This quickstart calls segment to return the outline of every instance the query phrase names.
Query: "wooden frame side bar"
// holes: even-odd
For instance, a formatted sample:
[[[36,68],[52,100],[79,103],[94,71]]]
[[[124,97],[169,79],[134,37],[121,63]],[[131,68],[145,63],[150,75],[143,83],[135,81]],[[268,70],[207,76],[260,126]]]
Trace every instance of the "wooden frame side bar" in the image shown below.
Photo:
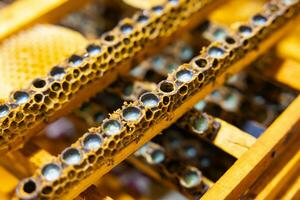
[[[292,103],[275,121],[248,151],[243,154],[240,158],[217,182],[202,198],[203,200],[226,199],[238,199],[272,163],[274,157],[278,156],[283,153],[288,146],[290,142],[299,137],[296,131],[299,130],[300,124],[300,97],[297,97]]]

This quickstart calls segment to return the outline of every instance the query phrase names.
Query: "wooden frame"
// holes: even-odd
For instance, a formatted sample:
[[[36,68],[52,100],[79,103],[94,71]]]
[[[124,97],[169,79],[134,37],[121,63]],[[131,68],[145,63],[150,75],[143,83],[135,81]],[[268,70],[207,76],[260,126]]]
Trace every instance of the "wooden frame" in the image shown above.
[[[236,162],[214,185],[202,198],[203,200],[222,199],[237,199],[241,197],[261,174],[264,173],[268,166],[272,165],[276,157],[282,156],[299,136],[297,130],[299,130],[300,113],[298,112],[300,108],[300,97],[297,97],[293,102],[276,120],[254,144],[251,148],[242,155]]]
[[[250,195],[255,191],[258,199],[274,199],[276,195],[281,195],[283,199],[288,199],[300,197],[300,177],[298,172],[300,160],[300,152],[297,146],[297,141],[300,137],[299,133],[300,121],[300,96],[298,96],[264,133],[261,137],[257,140],[227,123],[218,119],[221,124],[221,129],[219,133],[212,143],[232,155],[238,159],[234,165],[223,175],[201,199],[207,200],[232,199],[236,199]],[[12,12],[12,15],[18,16],[13,22],[7,23],[1,21],[6,18],[0,15],[0,24],[4,24],[0,29],[0,40],[44,18],[53,19],[51,15],[64,7],[64,11],[59,13],[64,13],[68,10],[68,6],[61,5],[68,5],[69,1],[45,1],[37,6],[35,15],[23,16]],[[277,66],[264,71],[265,75],[272,80],[291,88],[299,91],[300,87],[298,76],[300,68],[300,64],[293,60],[286,60],[281,66]],[[91,182],[96,181],[98,177],[110,170],[115,165],[123,160],[139,146],[149,140],[158,132],[176,120],[176,117],[169,122],[163,123],[156,131],[150,130],[146,137],[138,144],[133,144],[125,151],[120,153],[116,159],[116,163],[112,166],[107,167],[103,170],[98,172],[98,176],[86,181]],[[32,165],[34,169],[42,165],[43,160],[49,160],[50,154],[44,150],[34,146],[34,149],[29,149],[30,153],[19,152],[15,155]],[[189,107],[214,88],[222,83],[226,79],[226,75],[219,77],[215,85],[210,85],[201,92],[186,105],[181,107],[177,112],[185,112]],[[265,175],[272,168],[279,163],[286,163],[284,156],[289,155],[290,160],[284,167],[277,170],[275,174],[271,179]],[[256,55],[249,55],[250,58],[235,66],[231,73],[235,73],[248,63],[253,60]],[[32,4],[31,0],[25,0],[16,5],[26,9],[25,2]],[[262,186],[257,181],[271,180],[269,183]],[[266,47],[260,53],[270,47],[270,45],[267,40]],[[3,14],[11,12],[8,6]],[[30,19],[21,22],[19,17]],[[286,188],[286,184],[290,184],[291,188]],[[10,183],[15,184],[13,177]],[[277,39],[283,35],[278,34]],[[4,160],[10,158],[9,154]],[[12,188],[10,184],[7,188]],[[83,184],[83,188],[88,186]],[[75,1],[80,5],[79,1]],[[74,8],[74,4],[70,7]],[[179,114],[174,115],[179,117]]]

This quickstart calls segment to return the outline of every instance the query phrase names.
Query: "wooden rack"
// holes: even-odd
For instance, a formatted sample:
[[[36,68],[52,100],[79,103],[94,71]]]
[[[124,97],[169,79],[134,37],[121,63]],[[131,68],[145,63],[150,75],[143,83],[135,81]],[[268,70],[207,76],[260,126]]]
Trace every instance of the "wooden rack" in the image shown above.
[[[205,182],[211,187],[200,199],[208,200],[253,198],[258,199],[300,199],[300,149],[299,142],[300,136],[299,132],[300,124],[300,96],[297,96],[287,108],[265,131],[259,138],[255,138],[221,119],[216,119],[222,125],[216,137],[210,142],[238,160],[236,161],[218,181],[214,183],[205,178]],[[162,179],[156,172],[129,156],[140,147],[164,129],[173,123],[194,104],[200,99],[204,97],[216,88],[222,85],[227,78],[226,73],[216,78],[215,82],[206,86],[196,95],[189,99],[189,102],[176,109],[173,117],[164,121],[158,126],[154,127],[147,131],[139,141],[132,143],[114,157],[114,162],[98,170],[95,175],[86,179],[72,192],[64,198],[76,197],[77,200],[86,199],[97,199],[97,195],[102,193],[96,185],[100,178],[125,159],[132,163],[150,176],[170,187],[176,189],[172,183]],[[70,1],[66,0],[42,1],[38,3],[34,0],[20,0],[0,11],[0,41],[37,22],[53,22],[63,15],[80,7],[87,1],[81,0]],[[0,177],[6,177],[0,179],[0,199],[7,199],[11,198],[19,181],[25,177],[30,176],[48,161],[55,157],[38,145],[34,139],[25,144],[23,148],[0,157]],[[297,38],[297,40],[292,40],[288,37],[277,44],[274,48],[282,61],[281,63],[267,63],[271,66],[254,69],[253,74],[290,89],[298,94],[300,89],[300,56],[294,53],[300,46],[299,36],[292,35],[291,38]],[[264,44],[264,48],[259,48],[259,52],[251,53],[245,59],[231,67],[228,74],[235,74],[244,68],[254,60],[258,54],[262,54],[270,48],[273,41],[281,39],[287,29],[293,30],[295,23],[285,27]],[[290,49],[290,41],[298,43]],[[132,199],[129,195],[124,195],[124,199]],[[19,12],[29,9],[33,12]],[[103,196],[103,200],[112,198]]]

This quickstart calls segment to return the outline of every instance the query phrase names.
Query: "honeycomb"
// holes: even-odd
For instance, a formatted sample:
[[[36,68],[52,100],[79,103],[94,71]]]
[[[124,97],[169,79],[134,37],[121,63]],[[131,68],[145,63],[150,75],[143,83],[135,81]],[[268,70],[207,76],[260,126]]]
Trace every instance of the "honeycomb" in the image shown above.
[[[206,143],[197,141],[197,138],[189,134],[182,129],[177,129],[172,127],[167,129],[166,129],[164,134],[158,136],[151,141],[147,143],[138,150],[129,158],[129,162],[140,168],[147,173],[154,173],[159,181],[163,183],[167,180],[167,183],[171,183],[177,190],[185,194],[190,199],[198,199],[212,186],[212,181],[222,174],[228,166],[233,163],[233,159],[220,150],[210,148]],[[219,173],[213,172],[215,173],[210,172],[214,166],[217,166]]]
[[[188,156],[180,154],[181,159],[175,158],[174,157],[176,150],[174,152],[175,147],[172,153],[172,148],[165,148],[162,146],[153,142],[149,142],[141,148],[136,152],[134,154],[135,157],[146,163],[152,167],[154,171],[163,175],[167,179],[171,182],[173,182],[180,191],[187,193],[196,199],[198,197],[199,197],[209,189],[209,185],[208,181],[204,180],[201,171],[196,167],[192,165],[186,165],[179,162],[183,158]],[[201,157],[201,153],[198,153],[202,150],[196,144],[190,144],[197,152],[195,157]],[[178,149],[182,148],[186,148],[190,141],[184,141],[179,145]],[[172,145],[167,143],[168,147]],[[133,163],[136,162],[134,159]]]
[[[28,88],[22,90],[31,90],[24,93],[24,91],[18,92],[11,101],[5,101],[0,107],[0,120],[1,124],[0,135],[0,151],[4,153],[10,150],[18,148],[28,139],[33,135],[41,130],[48,123],[56,119],[60,116],[68,112],[85,100],[111,83],[116,79],[118,74],[127,73],[132,64],[142,59],[147,55],[159,50],[158,46],[164,46],[168,41],[181,33],[183,29],[187,31],[203,20],[203,16],[214,8],[219,5],[217,1],[205,0],[201,1],[195,0],[184,1],[171,0],[162,5],[156,6],[142,12],[138,12],[131,18],[125,18],[112,30],[104,34],[100,39],[88,44],[59,64],[53,65],[47,76],[33,80],[32,84]]]
[[[5,102],[9,98],[12,91],[18,91],[24,89],[24,86],[29,86],[34,79],[46,76],[52,67],[56,64],[63,61],[66,57],[71,55],[77,49],[87,44],[87,40],[79,33],[65,28],[52,25],[36,25],[36,26],[21,32],[2,42],[0,46],[0,84],[3,86],[0,92],[0,102]],[[23,94],[23,99],[27,95]]]
[[[196,135],[200,137],[205,138],[212,141],[215,137],[220,127],[220,123],[215,120],[212,116],[202,112],[196,109],[192,109],[176,122],[176,126],[180,127],[185,130],[187,130]],[[138,101],[140,96],[153,90],[158,86],[154,83],[150,82],[145,82],[125,80],[124,82],[118,81],[118,86],[112,86],[106,90],[116,93],[120,99],[124,101],[133,102]],[[128,91],[128,87],[132,87],[130,94]],[[98,110],[101,112],[101,109]]]
[[[70,188],[86,188],[91,180],[97,179],[106,171],[132,152],[128,149],[130,145],[142,145],[141,138],[145,137],[150,138],[174,122],[181,116],[195,103],[201,99],[201,91],[220,84],[225,81],[225,77],[229,73],[234,73],[251,62],[274,44],[293,24],[289,22],[295,19],[299,14],[300,1],[289,1],[273,0],[265,4],[261,12],[251,17],[247,23],[239,25],[230,39],[220,42],[215,42],[202,50],[198,56],[194,57],[191,61],[180,66],[159,83],[155,89],[140,96],[138,101],[127,103],[107,117],[100,126],[91,128],[73,144],[65,149],[62,153],[37,170],[33,176],[22,181],[16,191],[16,198],[25,198],[29,199],[40,198],[52,199],[57,198],[73,198],[77,191],[70,192]],[[49,179],[48,167],[55,171],[54,175]]]
[[[193,134],[198,136],[209,140],[213,140],[219,129],[220,123],[215,120],[213,116],[201,112],[195,109],[188,112],[180,119],[176,122],[176,126],[180,127],[185,130],[187,130]],[[106,91],[111,93],[116,94],[116,98],[121,102],[125,101],[132,102],[139,101],[139,97],[145,93],[151,92],[153,90],[158,86],[154,83],[150,82],[145,82],[134,80],[119,80],[117,85],[113,85],[106,89]],[[102,99],[98,102],[91,101],[84,104],[81,109],[75,110],[75,115],[79,117],[84,120],[88,127],[95,125],[99,125],[104,119],[108,112],[106,108],[110,108],[109,103],[104,101]],[[114,101],[113,97],[109,97],[110,101]],[[100,93],[98,98],[103,98]]]

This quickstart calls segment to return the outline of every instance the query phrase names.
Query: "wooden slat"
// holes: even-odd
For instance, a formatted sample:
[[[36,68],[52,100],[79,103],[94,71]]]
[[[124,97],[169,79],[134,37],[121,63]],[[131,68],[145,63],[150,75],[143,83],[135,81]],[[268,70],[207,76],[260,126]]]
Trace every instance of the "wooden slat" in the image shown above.
[[[284,194],[281,198],[281,200],[296,200],[300,199],[300,176],[298,175],[297,179],[295,181],[292,185],[290,185],[289,189],[286,191],[285,196]]]
[[[39,167],[47,161],[51,160],[53,156],[48,152],[45,150],[40,148],[34,144],[33,143],[29,143],[29,144],[24,147],[26,148],[23,148],[23,153],[27,158],[28,162],[32,163],[35,167]]]
[[[29,143],[21,150],[1,156],[0,159],[1,166],[0,167],[0,199],[2,200],[11,199],[11,196],[20,180],[31,175],[37,167],[42,167],[40,166],[46,162],[44,161],[51,159],[52,155],[43,149],[40,148],[33,143]]]
[[[7,6],[0,11],[0,41],[9,36],[23,29],[36,23],[47,22],[53,22],[57,20],[64,15],[81,7],[82,7],[84,3],[88,2],[88,0],[37,0],[18,0],[11,4],[12,5]]]
[[[291,180],[295,178],[295,175],[297,178],[297,173],[299,176],[300,166],[300,150],[298,150],[298,151],[291,159],[291,160],[286,163],[280,172],[276,174],[276,175],[269,183],[256,197],[257,200],[270,199],[282,199],[278,196],[282,190],[285,190],[284,187],[288,187]]]
[[[293,102],[275,121],[255,143],[251,148],[240,157],[235,163],[217,182],[202,198],[203,200],[238,199],[271,164],[275,156],[281,156],[286,148],[290,145],[291,141],[298,140],[299,136],[296,131],[298,131],[300,127],[300,97],[297,97]]]
[[[280,84],[298,91],[300,91],[300,62],[291,59],[287,59],[282,62],[284,63],[274,63],[267,66],[263,69],[262,76],[264,76],[264,78],[267,78]]]
[[[5,199],[9,199],[8,193],[9,195],[14,189],[17,185],[19,180],[13,175],[7,171],[4,167],[0,166],[0,187],[0,198],[1,200]]]
[[[294,30],[286,37],[276,46],[276,51],[279,56],[283,58],[293,59],[299,62],[300,62],[300,58],[299,54],[300,50],[300,27],[298,26],[296,26]]]
[[[121,0],[125,3],[136,8],[141,9],[150,9],[150,8],[155,6],[160,5],[163,3],[167,2],[167,0],[153,0],[149,1],[133,0]]]
[[[248,21],[251,16],[252,16],[262,8],[265,1],[266,0],[242,0],[244,1],[236,0],[232,0],[227,3],[223,5],[220,9],[216,10],[211,16],[210,19],[219,23],[222,24],[230,26],[237,22],[238,21],[243,22]]]
[[[273,159],[273,163],[268,167],[266,171],[268,173],[263,173],[255,182],[243,196],[246,198],[267,199],[281,199],[282,194],[287,191],[289,187],[295,180],[298,175],[299,168],[297,165],[297,154],[300,150],[299,146],[296,141],[293,141],[293,145],[289,145],[282,156],[277,156]]]
[[[217,121],[221,123],[220,129],[217,134],[216,138],[212,141],[212,143],[223,150],[236,158],[239,158],[245,152],[255,143],[256,139],[252,136],[251,135],[246,133],[234,126],[220,119],[216,119]]]
[[[271,63],[264,67],[264,71],[263,76],[266,76],[272,80],[295,90],[300,91],[300,58],[299,54],[300,50],[300,28],[295,26],[295,29],[287,36],[277,44],[274,50],[277,58],[271,59]]]
[[[40,148],[36,145],[35,144],[30,142],[31,143],[26,144],[24,148],[20,150],[10,153],[7,154],[0,157],[0,164],[13,174],[19,179],[32,175],[33,173],[37,168],[43,166],[41,165],[46,163],[45,162],[50,160],[52,159],[52,155],[48,152],[45,150]]]

